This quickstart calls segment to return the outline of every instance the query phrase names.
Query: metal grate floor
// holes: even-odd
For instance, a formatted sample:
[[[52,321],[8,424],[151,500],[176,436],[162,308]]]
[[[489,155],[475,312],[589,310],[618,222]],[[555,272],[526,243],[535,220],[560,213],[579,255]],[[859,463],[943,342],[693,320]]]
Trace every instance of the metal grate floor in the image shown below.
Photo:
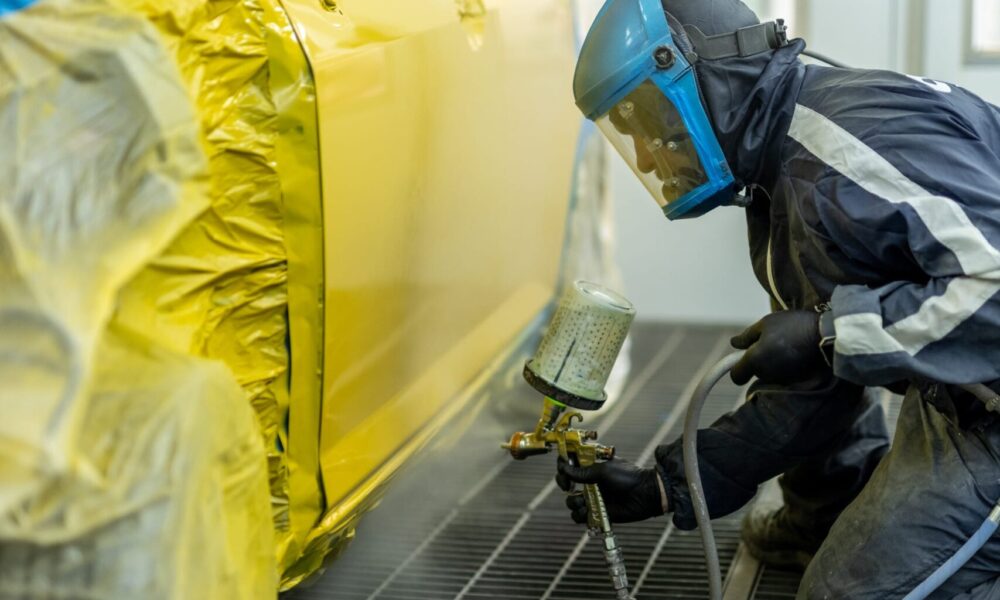
[[[600,549],[570,517],[563,505],[564,494],[554,485],[554,457],[540,457],[516,462],[498,447],[513,431],[531,428],[537,418],[542,399],[519,378],[524,356],[517,356],[486,392],[486,408],[465,418],[474,424],[465,433],[411,464],[392,487],[380,506],[363,520],[354,543],[321,577],[284,595],[282,600],[459,600],[488,599],[577,600],[610,598],[611,591]],[[615,445],[619,456],[650,465],[654,448],[680,436],[687,403],[701,372],[728,351],[728,338],[736,332],[727,328],[640,323],[633,327],[630,353],[632,368],[625,386],[611,407],[598,416],[586,415],[585,425],[600,430],[602,443]],[[635,595],[639,600],[708,598],[708,587],[699,534],[674,530],[666,518],[615,526]],[[801,574],[764,568],[738,550],[740,513],[713,522],[724,572],[733,571],[726,599],[780,600],[794,598]],[[703,411],[705,424],[737,406],[746,392],[725,379],[714,389]],[[898,413],[898,397],[884,396],[892,426]]]
[[[555,457],[539,457],[516,463],[498,447],[512,431],[533,427],[542,399],[515,375],[506,374],[498,389],[491,389],[487,408],[471,418],[475,425],[457,441],[410,466],[377,509],[363,520],[354,543],[320,578],[283,596],[283,600],[542,599],[606,599],[612,594],[598,543],[589,543],[584,529],[570,521],[561,492],[553,483]],[[614,405],[597,417],[587,417],[586,424],[600,430],[602,442],[615,445],[619,455],[644,464],[651,464],[653,448],[680,436],[686,405],[702,369],[716,362],[728,349],[728,338],[736,332],[728,328],[639,323],[632,329],[630,377]],[[663,518],[615,527],[638,599],[678,598],[685,599],[707,598],[708,588],[698,532],[678,532]],[[744,391],[725,380],[714,389],[702,416],[708,422],[734,408],[742,399]],[[730,564],[738,546],[739,514],[714,522],[724,571]],[[523,356],[510,366],[517,372]]]

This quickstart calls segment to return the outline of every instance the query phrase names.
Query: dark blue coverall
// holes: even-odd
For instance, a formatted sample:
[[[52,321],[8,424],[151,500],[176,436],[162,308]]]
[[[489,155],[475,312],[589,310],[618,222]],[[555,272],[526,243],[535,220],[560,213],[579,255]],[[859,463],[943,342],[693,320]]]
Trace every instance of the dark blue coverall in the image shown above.
[[[797,40],[789,46],[749,58],[705,62],[697,65],[702,94],[730,165],[740,181],[757,184],[747,213],[753,269],[777,309],[809,309],[824,302],[833,305],[837,337],[831,372],[821,381],[786,387],[754,384],[745,405],[700,432],[698,442],[704,487],[713,517],[731,513],[751,500],[759,484],[779,474],[790,516],[803,528],[833,527],[805,574],[799,598],[900,599],[949,557],[979,526],[1000,496],[1000,420],[954,384],[984,382],[998,390],[1000,381],[1000,109],[958,86],[890,72],[806,66],[797,57],[805,45]],[[1000,598],[1000,536],[996,536],[955,576],[934,594],[934,598]],[[679,442],[658,448],[656,459],[669,481],[668,494],[677,528],[694,529]],[[886,386],[906,394],[891,450],[881,408],[864,393],[865,386]]]

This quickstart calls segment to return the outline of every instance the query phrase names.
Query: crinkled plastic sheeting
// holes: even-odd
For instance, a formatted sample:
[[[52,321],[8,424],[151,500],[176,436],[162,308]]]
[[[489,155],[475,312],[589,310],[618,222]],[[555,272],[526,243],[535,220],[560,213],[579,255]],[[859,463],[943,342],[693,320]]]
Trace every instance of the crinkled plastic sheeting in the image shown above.
[[[614,200],[610,192],[608,153],[610,145],[590,122],[584,121],[578,142],[573,172],[573,179],[567,223],[567,236],[560,267],[558,296],[565,287],[578,280],[601,282],[612,289],[627,294],[619,267],[615,259],[616,229],[614,217]],[[609,399],[598,412],[606,412],[611,409],[623,388],[631,367],[630,352],[631,340],[627,338],[605,386]]]
[[[226,366],[170,349],[151,322],[137,324],[134,334],[123,324],[109,325],[121,287],[206,207],[204,162],[190,100],[159,35],[144,17],[104,0],[46,0],[0,18],[0,328],[0,534],[0,597],[272,598],[276,582],[265,463],[257,427],[242,391]]]
[[[149,17],[165,37],[198,109],[208,157],[210,207],[123,290],[117,321],[132,327],[156,331],[157,339],[177,351],[225,361],[245,390],[258,418],[267,454],[279,569],[283,570],[301,554],[303,542],[324,508],[318,480],[318,420],[322,342],[322,220],[320,214],[315,99],[308,63],[277,0],[252,0],[218,3],[201,0],[121,0]],[[294,412],[289,409],[289,360],[296,375],[290,393],[297,399]],[[289,356],[290,327],[293,356]]]
[[[275,597],[276,579],[264,460],[257,424],[245,401],[245,395],[223,364],[171,352],[149,340],[114,327],[102,335],[90,390],[81,414],[81,428],[74,460],[80,468],[75,474],[49,479],[36,494],[0,518],[0,597],[29,598],[262,599]]]

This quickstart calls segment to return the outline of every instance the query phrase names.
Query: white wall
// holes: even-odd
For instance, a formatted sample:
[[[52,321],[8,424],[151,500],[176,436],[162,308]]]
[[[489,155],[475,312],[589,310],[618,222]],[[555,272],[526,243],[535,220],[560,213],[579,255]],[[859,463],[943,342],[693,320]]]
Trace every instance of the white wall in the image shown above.
[[[926,8],[927,18],[923,34],[928,49],[923,56],[924,71],[921,75],[954,83],[973,91],[994,103],[1000,105],[1000,64],[966,64],[965,55],[967,44],[966,3],[953,0],[927,0]]]
[[[636,304],[638,320],[670,320],[712,323],[751,323],[768,311],[768,300],[752,273],[747,246],[746,224],[744,210],[734,207],[719,208],[700,218],[669,222],[653,199],[617,154],[611,154],[611,187],[616,198],[616,214],[618,233],[618,256],[625,284],[625,294]]]
[[[767,297],[753,276],[748,256],[744,217],[740,208],[724,207],[696,220],[669,222],[618,156],[613,154],[611,171],[618,223],[618,255],[625,282],[625,292],[637,306],[640,319],[727,323],[750,323],[768,311]],[[962,0],[747,0],[747,4],[763,16],[787,18],[793,35],[806,38],[810,48],[859,67],[892,69],[953,82],[968,88],[995,103],[1000,103],[1000,65],[964,65],[966,38],[966,2]]]
[[[797,33],[805,38],[810,49],[835,58],[853,67],[868,68],[894,68],[898,65],[899,55],[896,39],[898,28],[893,26],[896,14],[900,9],[900,0],[838,0],[834,2],[821,0],[808,3],[807,25]]]

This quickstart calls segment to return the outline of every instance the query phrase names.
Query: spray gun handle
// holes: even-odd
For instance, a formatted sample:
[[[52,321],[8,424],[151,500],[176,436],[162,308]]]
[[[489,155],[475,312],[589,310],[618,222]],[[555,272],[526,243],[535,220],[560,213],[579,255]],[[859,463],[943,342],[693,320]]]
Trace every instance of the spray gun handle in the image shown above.
[[[602,549],[609,575],[617,600],[635,600],[630,593],[626,565],[615,535],[612,529],[606,507],[597,484],[584,484],[584,494],[588,509],[588,530],[591,537],[601,540]]]
[[[588,519],[587,526],[592,536],[610,532],[611,530],[610,520],[607,511],[606,506],[597,484],[583,484],[583,493],[586,503],[588,511]],[[579,467],[581,465],[575,453],[567,453],[565,459],[573,466]]]
[[[602,533],[607,533],[611,531],[611,526],[610,521],[604,501],[597,484],[584,484],[584,494],[588,510],[588,528],[593,536]]]

